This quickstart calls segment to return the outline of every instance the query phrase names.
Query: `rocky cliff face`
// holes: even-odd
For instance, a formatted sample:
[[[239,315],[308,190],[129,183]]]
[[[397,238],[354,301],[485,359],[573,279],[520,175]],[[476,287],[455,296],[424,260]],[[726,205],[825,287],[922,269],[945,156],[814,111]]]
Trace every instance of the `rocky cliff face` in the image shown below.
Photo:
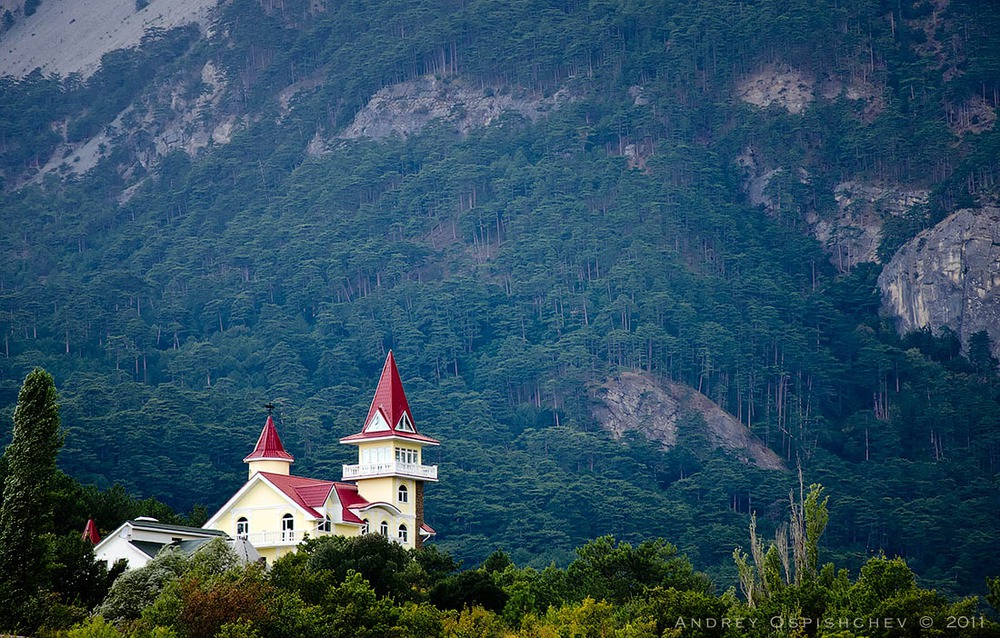
[[[882,238],[882,228],[887,218],[904,214],[912,207],[927,202],[928,190],[908,188],[901,185],[865,183],[858,181],[845,181],[835,185],[832,195],[838,206],[832,213],[821,214],[812,209],[804,215],[810,234],[818,240],[840,272],[848,272],[860,263],[879,261],[877,252]],[[772,194],[772,182],[790,173],[789,169],[761,166],[752,151],[748,149],[735,159],[745,174],[744,189],[751,204],[764,207],[771,216],[782,215],[782,202]],[[801,184],[809,184],[810,174],[801,166],[794,173],[794,179]]]
[[[197,23],[205,30],[209,24],[209,13],[219,0],[155,0],[138,10],[135,0],[44,0],[33,15],[20,18],[3,37],[3,45],[0,49],[0,74],[22,77],[39,67],[44,75],[56,73],[64,77],[77,72],[84,80],[96,71],[104,53],[137,46],[148,30],[153,28],[166,30],[186,24]],[[23,6],[23,2],[14,2],[15,8]]]
[[[1000,207],[986,207],[979,209],[967,209],[956,212],[932,228],[922,232],[901,248],[885,267],[878,281],[882,296],[882,310],[895,318],[899,332],[906,332],[926,327],[936,331],[945,326],[957,333],[965,345],[972,334],[981,330],[987,330],[993,342],[995,354],[1000,354]]]
[[[659,380],[645,373],[624,372],[591,388],[593,403],[592,412],[601,425],[615,437],[619,438],[629,431],[638,432],[650,440],[660,442],[665,450],[678,445],[678,420],[690,411],[702,414],[707,426],[706,434],[710,443],[745,462],[762,468],[779,470],[785,467],[780,457],[757,439],[749,429],[702,394],[683,384]]]
[[[927,202],[928,190],[907,188],[897,185],[879,185],[850,181],[836,184],[834,195],[837,205],[837,214],[824,218],[813,213],[806,217],[813,234],[820,241],[830,256],[831,260],[841,272],[848,272],[860,263],[880,261],[877,254],[882,237],[883,224],[888,217],[901,215],[914,206]]]
[[[394,136],[405,137],[418,132],[433,120],[445,121],[464,135],[474,128],[489,125],[505,113],[516,113],[535,121],[546,112],[572,100],[572,94],[565,88],[548,97],[532,95],[526,91],[504,87],[474,87],[458,78],[440,79],[433,76],[426,76],[383,88],[374,95],[340,137],[381,139]]]

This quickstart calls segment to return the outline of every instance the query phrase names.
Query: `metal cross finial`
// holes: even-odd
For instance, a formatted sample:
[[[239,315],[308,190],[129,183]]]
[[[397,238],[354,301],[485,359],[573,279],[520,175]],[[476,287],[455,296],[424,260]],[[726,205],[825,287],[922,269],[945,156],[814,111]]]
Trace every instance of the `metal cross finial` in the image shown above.
[[[265,407],[268,411],[268,415],[271,416],[275,407],[273,404],[269,403],[262,406]]]

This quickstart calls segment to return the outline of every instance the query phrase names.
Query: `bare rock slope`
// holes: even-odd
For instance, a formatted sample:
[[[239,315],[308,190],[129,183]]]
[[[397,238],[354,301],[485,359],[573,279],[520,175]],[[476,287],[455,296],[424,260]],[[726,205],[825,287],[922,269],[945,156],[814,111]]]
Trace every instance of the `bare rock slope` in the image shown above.
[[[568,90],[563,89],[548,97],[536,96],[527,92],[491,87],[476,87],[457,78],[439,79],[433,76],[427,76],[385,87],[378,91],[357,115],[352,123],[342,134],[343,138],[366,138],[381,139],[395,136],[405,137],[418,132],[433,120],[445,121],[464,134],[475,128],[488,125],[505,113],[517,113],[532,120],[538,119],[546,112],[572,99]]]
[[[980,209],[963,209],[951,215],[932,228],[925,230],[902,247],[884,268],[878,281],[882,296],[882,310],[896,319],[898,330],[902,333],[926,327],[936,331],[946,326],[957,334],[966,345],[969,337],[980,330],[986,330],[994,343],[994,354],[1000,354],[1000,207],[985,207]]]
[[[114,50],[136,47],[149,28],[168,29],[196,22],[207,28],[210,11],[219,0],[154,0],[137,12],[135,0],[44,0],[33,15],[20,18],[0,40],[0,75],[23,77],[39,67],[44,75],[56,73],[63,76],[78,72],[85,79],[96,71],[104,54]]]
[[[699,412],[707,425],[707,435],[710,442],[746,463],[767,469],[781,470],[786,468],[780,457],[755,437],[749,429],[701,393],[683,384],[656,379],[647,373],[624,372],[591,388],[592,412],[602,426],[618,439],[629,431],[639,432],[651,441],[659,441],[666,450],[678,445],[677,421],[686,413]]]
[[[888,218],[901,216],[915,206],[926,203],[930,191],[897,184],[878,184],[855,181],[844,181],[835,186],[832,195],[838,206],[835,210],[821,215],[815,209],[807,212],[804,219],[811,235],[819,241],[835,266],[842,272],[848,272],[861,263],[879,263],[878,250],[881,242],[884,223]],[[736,163],[744,174],[744,189],[751,204],[763,207],[772,216],[782,216],[782,204],[771,188],[776,179],[785,179],[791,173],[794,180],[803,185],[810,184],[811,176],[805,168],[800,167],[792,173],[784,168],[770,168],[760,163],[752,148],[748,148],[736,158]]]

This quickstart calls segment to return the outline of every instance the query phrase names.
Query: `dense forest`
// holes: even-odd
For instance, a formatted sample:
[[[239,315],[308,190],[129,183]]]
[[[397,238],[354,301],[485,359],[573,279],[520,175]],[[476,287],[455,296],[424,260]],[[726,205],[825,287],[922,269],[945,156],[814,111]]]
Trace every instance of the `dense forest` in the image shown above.
[[[518,567],[504,550],[495,550],[479,566],[465,566],[434,545],[410,550],[378,533],[309,539],[268,566],[233,550],[226,538],[216,537],[192,551],[181,543],[166,545],[149,563],[127,571],[124,558],[111,565],[96,559],[90,537],[71,529],[75,518],[97,510],[105,520],[120,520],[136,511],[154,511],[180,523],[166,507],[154,501],[139,502],[116,487],[103,492],[82,485],[56,468],[63,437],[53,377],[38,367],[27,375],[18,396],[12,441],[3,454],[0,517],[0,625],[12,633],[69,638],[163,637],[346,636],[433,638],[542,636],[647,638],[685,636],[833,636],[843,638],[954,633],[965,636],[996,636],[1000,628],[975,596],[955,601],[917,584],[915,575],[902,558],[871,557],[856,576],[821,560],[821,541],[829,521],[829,498],[820,484],[805,486],[801,475],[787,502],[788,520],[768,543],[758,536],[756,515],[749,518],[749,553],[737,548],[731,556],[738,572],[739,596],[734,585],[719,594],[710,578],[694,569],[687,557],[661,538],[632,545],[605,534],[576,549],[568,567]],[[987,603],[1000,610],[1000,577],[988,581]]]
[[[359,428],[387,350],[394,350],[419,429],[444,443],[432,453],[442,480],[427,491],[427,514],[440,548],[471,567],[502,548],[520,569],[571,568],[585,543],[608,534],[636,546],[663,538],[724,590],[740,580],[732,550],[744,546],[752,513],[767,537],[785,521],[797,467],[831,496],[823,555],[852,574],[826,588],[857,586],[861,566],[902,557],[922,585],[954,596],[986,592],[986,579],[1000,574],[997,476],[1000,465],[1000,379],[986,333],[964,344],[950,332],[899,334],[879,312],[878,263],[839,269],[809,231],[808,218],[835,213],[834,184],[849,180],[926,189],[927,202],[886,220],[879,251],[883,261],[907,240],[959,208],[994,202],[1000,170],[1000,129],[955,133],[971,102],[996,108],[1000,93],[1000,12],[974,1],[700,2],[236,1],[220,6],[210,37],[191,29],[149,32],[140,48],[108,54],[94,76],[3,78],[0,96],[4,226],[0,231],[0,402],[11,410],[27,371],[41,365],[56,378],[66,436],[58,465],[90,491],[89,501],[156,499],[198,523],[243,483],[242,465],[272,401],[297,474],[336,479],[353,453],[336,442]],[[756,469],[707,444],[700,414],[680,420],[680,445],[668,450],[638,435],[615,440],[591,414],[592,388],[623,369],[686,383],[728,411],[785,460],[790,472]],[[380,89],[430,74],[442,85],[537,102],[563,95],[538,118],[512,113],[466,131],[439,120],[405,137],[349,138],[342,134]],[[163,95],[204,96],[206,63],[220,69],[228,84],[216,108],[241,124],[228,143],[211,144],[193,156],[179,149],[159,153],[150,130],[173,114]],[[788,65],[839,89],[800,112],[750,105],[736,96],[739,83],[756,72]],[[37,174],[54,151],[103,131],[111,141],[87,173]],[[752,203],[739,157],[750,150],[759,165],[788,169],[766,189],[778,209]],[[120,516],[92,514],[105,532],[120,520]],[[852,85],[876,97],[849,99]]]

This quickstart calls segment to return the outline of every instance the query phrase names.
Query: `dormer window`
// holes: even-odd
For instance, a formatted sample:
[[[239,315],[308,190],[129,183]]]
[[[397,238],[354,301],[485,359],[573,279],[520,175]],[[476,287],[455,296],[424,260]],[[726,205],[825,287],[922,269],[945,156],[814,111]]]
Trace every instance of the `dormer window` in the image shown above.
[[[373,432],[388,431],[391,429],[380,411],[376,411],[373,417],[370,421],[368,425],[364,430],[366,432]]]
[[[247,517],[240,517],[236,523],[236,534],[237,538],[247,538],[249,533],[249,523]]]
[[[398,489],[398,501],[401,503],[408,503],[408,491],[406,485],[400,485]]]
[[[415,433],[415,429],[409,417],[405,411],[400,418],[397,424],[396,429],[404,432]]]

